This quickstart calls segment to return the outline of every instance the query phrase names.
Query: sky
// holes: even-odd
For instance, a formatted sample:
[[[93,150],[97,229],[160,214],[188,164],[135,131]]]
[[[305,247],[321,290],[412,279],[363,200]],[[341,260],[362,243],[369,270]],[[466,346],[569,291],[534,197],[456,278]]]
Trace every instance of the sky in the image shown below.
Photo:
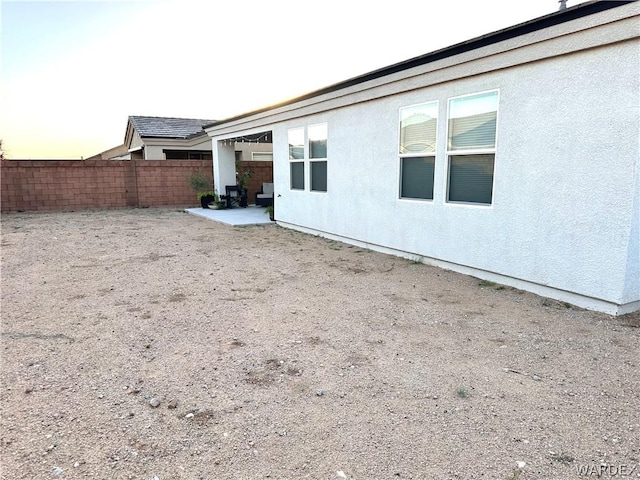
[[[0,0],[0,137],[6,157],[17,159],[85,158],[123,143],[129,115],[177,117],[219,120],[268,106],[401,61],[558,11],[558,0],[365,0],[218,0],[50,1]],[[582,3],[569,1],[568,7]]]

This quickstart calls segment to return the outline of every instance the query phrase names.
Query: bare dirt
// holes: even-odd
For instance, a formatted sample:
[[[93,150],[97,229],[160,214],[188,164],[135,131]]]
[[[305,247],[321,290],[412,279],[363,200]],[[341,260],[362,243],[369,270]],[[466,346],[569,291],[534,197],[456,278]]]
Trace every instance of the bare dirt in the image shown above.
[[[451,272],[274,226],[233,228],[171,209],[132,210],[2,215],[1,479],[347,479],[565,479],[592,478],[595,471],[640,477],[640,318],[637,314],[615,318]]]

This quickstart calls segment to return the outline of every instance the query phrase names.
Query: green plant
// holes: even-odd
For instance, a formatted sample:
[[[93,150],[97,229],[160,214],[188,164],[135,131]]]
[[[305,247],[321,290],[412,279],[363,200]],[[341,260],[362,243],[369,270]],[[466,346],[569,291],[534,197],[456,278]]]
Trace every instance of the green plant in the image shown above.
[[[238,161],[236,161],[236,181],[238,185],[239,185],[241,189],[246,190],[248,181],[254,174],[253,170],[249,169],[245,171],[241,174],[239,174],[239,169],[240,165]]]
[[[460,398],[468,398],[470,395],[469,390],[464,385],[460,385],[456,391],[457,396]]]
[[[492,287],[496,286],[496,283],[486,280],[482,280],[477,284],[481,287]]]
[[[520,470],[514,470],[512,471],[512,475],[509,480],[518,480],[520,476],[521,472]]]
[[[200,191],[202,192],[198,192],[197,196],[198,200],[205,196],[213,196],[214,198],[214,202],[218,202],[219,200],[218,195],[213,191]]]
[[[248,180],[252,177],[254,172],[253,171],[249,169],[244,172],[239,178],[239,180],[238,184],[239,184],[241,189],[245,190],[247,187]]]
[[[200,171],[194,171],[188,178],[189,184],[192,189],[196,192],[200,192],[208,190],[210,186],[209,180],[205,174]]]
[[[552,460],[557,461],[561,463],[567,464],[573,462],[574,458],[564,453],[559,453],[561,454],[553,454],[551,457]]]
[[[265,208],[265,212],[268,213],[269,217],[271,221],[275,221],[275,213],[274,205],[270,205]]]

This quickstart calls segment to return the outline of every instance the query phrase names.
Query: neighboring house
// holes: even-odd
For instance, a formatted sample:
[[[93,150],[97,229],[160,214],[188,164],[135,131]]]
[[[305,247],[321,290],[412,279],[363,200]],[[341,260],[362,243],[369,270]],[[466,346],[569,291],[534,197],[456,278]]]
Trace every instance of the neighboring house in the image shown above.
[[[113,147],[107,150],[86,159],[89,160],[102,160],[115,159],[120,157],[124,157],[128,155],[128,149],[126,145],[123,144],[116,147]]]
[[[126,154],[113,156],[112,159],[135,159],[156,160],[160,159],[173,160],[201,160],[211,159],[211,140],[203,129],[203,125],[209,124],[213,120],[142,116],[129,116],[127,125],[124,144],[128,150]]]
[[[214,120],[143,116],[129,116],[123,145],[112,148],[90,158],[91,159],[107,159],[120,160],[124,159],[165,160],[212,160],[211,138],[203,131],[203,126],[214,122]],[[269,138],[258,144],[259,136],[251,139],[240,139],[234,147],[236,158],[240,160],[250,160],[272,161],[272,146]]]
[[[270,134],[273,142],[276,220],[283,226],[414,259],[607,313],[620,314],[640,309],[640,177],[639,120],[640,64],[638,59],[640,2],[589,2],[356,77],[281,104],[217,122],[204,128],[212,140],[215,185],[234,184],[234,141],[245,136]]]

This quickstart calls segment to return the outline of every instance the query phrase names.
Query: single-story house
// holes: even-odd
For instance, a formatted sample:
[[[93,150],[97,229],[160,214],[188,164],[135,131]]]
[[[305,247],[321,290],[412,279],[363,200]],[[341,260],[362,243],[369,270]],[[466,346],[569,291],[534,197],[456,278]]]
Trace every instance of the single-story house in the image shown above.
[[[148,160],[212,160],[211,139],[203,129],[204,125],[211,124],[215,120],[168,117],[146,116],[129,116],[125,133],[124,143],[89,158],[96,159],[123,160],[127,159]],[[245,142],[241,138],[235,146],[235,153],[237,161],[272,161],[272,156],[270,138],[263,138],[261,144],[258,137],[253,137]]]
[[[233,143],[239,138],[266,135],[273,141],[275,216],[279,225],[428,263],[610,314],[622,314],[640,309],[640,74],[639,45],[640,1],[598,1],[585,3],[355,77],[283,103],[209,124],[204,129],[212,140],[215,186],[235,183]]]
[[[214,120],[145,116],[129,116],[126,129],[124,143],[126,154],[113,156],[109,159],[132,159],[155,160],[161,159],[174,160],[204,160],[211,159],[211,138],[203,131],[203,126],[212,122]]]

